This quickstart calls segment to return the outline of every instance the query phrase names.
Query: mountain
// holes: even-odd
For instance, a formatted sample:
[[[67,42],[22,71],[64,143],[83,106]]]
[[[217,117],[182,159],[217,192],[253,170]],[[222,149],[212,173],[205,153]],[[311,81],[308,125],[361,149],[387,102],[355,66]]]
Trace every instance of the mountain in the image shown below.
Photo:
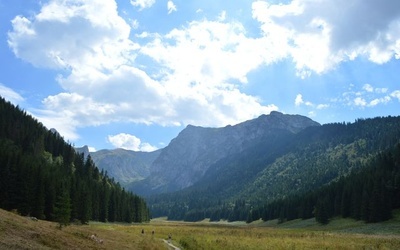
[[[177,191],[192,186],[204,176],[211,166],[223,159],[232,156],[239,155],[260,141],[271,141],[271,149],[278,135],[288,135],[295,134],[304,129],[311,126],[320,126],[320,124],[306,117],[298,115],[288,115],[272,111],[270,115],[263,115],[255,119],[232,126],[228,126],[221,128],[206,128],[189,125],[165,148],[160,151],[160,155],[155,159],[150,168],[150,175],[142,181],[136,182],[129,186],[130,190],[145,195]]]
[[[89,151],[89,147],[86,145],[80,148],[75,148],[75,151],[79,154],[83,154],[84,158],[86,159],[90,153]]]
[[[115,178],[119,182],[124,186],[136,181],[142,180],[150,176],[150,168],[155,159],[159,157],[161,150],[157,150],[152,152],[139,152],[122,149],[115,149],[113,150],[101,150],[94,152],[90,152],[90,156],[97,166],[107,172],[108,176]]]
[[[255,212],[254,208],[263,206],[270,203],[275,204],[273,208],[285,215],[291,205],[300,203],[291,202],[273,203],[291,197],[299,197],[304,194],[313,192],[352,174],[375,165],[379,154],[393,149],[400,141],[400,117],[378,117],[371,119],[360,119],[353,123],[341,123],[327,124],[320,126],[308,126],[294,133],[286,128],[267,129],[268,133],[263,134],[258,140],[253,140],[237,154],[226,155],[208,167],[203,176],[193,185],[176,192],[157,195],[148,198],[153,216],[166,216],[170,219],[200,220],[206,217],[215,219],[246,220],[249,213]],[[382,190],[381,184],[385,187],[393,187],[395,180],[375,180],[371,179],[365,193],[373,197],[373,183],[378,183],[377,189]],[[337,193],[337,207],[350,210],[349,204],[345,202],[349,191],[342,187]],[[317,199],[313,197],[311,204],[301,204],[309,209],[304,214],[311,215]],[[389,166],[399,166],[397,162]],[[249,124],[256,121],[250,121],[243,124]],[[393,194],[395,189],[387,192]],[[389,152],[386,158],[391,159]],[[292,215],[288,218],[299,218]],[[358,189],[353,193],[361,193]],[[400,190],[396,184],[395,188]]]

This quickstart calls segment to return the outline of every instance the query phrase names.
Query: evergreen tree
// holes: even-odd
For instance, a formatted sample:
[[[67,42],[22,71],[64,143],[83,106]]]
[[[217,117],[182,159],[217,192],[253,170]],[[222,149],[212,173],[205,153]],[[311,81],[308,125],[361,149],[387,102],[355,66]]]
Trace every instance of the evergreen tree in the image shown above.
[[[324,225],[328,224],[329,220],[328,207],[328,202],[326,198],[320,198],[322,199],[318,199],[318,200],[315,207],[315,215],[316,221]]]
[[[55,222],[56,220],[59,224],[59,228],[61,229],[63,225],[64,226],[68,226],[70,224],[71,216],[71,207],[70,196],[67,190],[63,189],[57,199],[54,209],[54,214]]]

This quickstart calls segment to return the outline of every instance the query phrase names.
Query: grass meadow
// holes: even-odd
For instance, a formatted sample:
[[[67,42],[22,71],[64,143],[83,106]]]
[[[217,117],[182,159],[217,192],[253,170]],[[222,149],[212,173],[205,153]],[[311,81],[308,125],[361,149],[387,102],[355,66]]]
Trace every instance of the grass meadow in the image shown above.
[[[161,219],[153,219],[150,223],[138,224],[90,223],[90,225],[71,225],[59,231],[57,223],[42,221],[33,221],[28,218],[19,216],[0,209],[0,249],[111,249],[115,250],[122,249],[173,249],[162,240],[168,238],[168,234],[172,236],[172,244],[182,249],[292,249],[400,249],[400,224],[399,215],[390,221],[384,223],[368,224],[347,219],[336,219],[326,226],[320,226],[313,220],[298,220],[279,224],[275,221],[263,222],[259,221],[248,225],[242,222],[232,223],[223,222],[215,223],[204,221],[195,223],[171,222]]]

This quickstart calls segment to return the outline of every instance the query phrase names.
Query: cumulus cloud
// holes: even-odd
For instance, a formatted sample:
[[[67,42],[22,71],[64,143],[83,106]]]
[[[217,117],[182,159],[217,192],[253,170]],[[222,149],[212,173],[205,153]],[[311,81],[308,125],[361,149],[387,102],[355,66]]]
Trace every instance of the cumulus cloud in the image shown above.
[[[298,94],[295,99],[295,104],[296,106],[300,106],[304,102],[301,94]]]
[[[246,31],[242,24],[237,22],[231,22],[227,23],[223,22],[203,20],[203,21],[191,21],[186,28],[174,29],[163,37],[156,35],[154,40],[140,48],[142,53],[152,58],[163,66],[169,69],[170,77],[181,78],[176,80],[191,85],[198,82],[203,83],[210,82],[210,84],[221,84],[230,79],[236,79],[243,83],[247,83],[247,73],[255,69],[264,63],[277,60],[268,55],[269,50],[265,45],[265,39],[249,38],[245,36]]]
[[[8,33],[8,44],[16,56],[36,66],[58,69],[69,69],[75,72],[91,68],[93,74],[99,74],[105,70],[112,70],[129,61],[130,52],[134,51],[138,45],[129,40],[130,26],[118,15],[116,2],[109,0],[88,2],[83,0],[53,0],[42,6],[40,13],[29,19],[22,16],[15,17],[12,21],[13,30]]]
[[[391,97],[396,98],[397,98],[400,103],[400,90],[395,90],[397,91],[393,91],[390,95]]]
[[[8,101],[9,101],[14,104],[17,104],[25,100],[24,99],[20,94],[19,94],[10,88],[9,88],[5,86],[1,83],[0,84],[0,96],[4,98]]]
[[[144,143],[138,138],[136,136],[124,133],[119,133],[121,134],[113,135],[109,135],[108,137],[108,141],[114,146],[118,148],[122,148],[124,149],[136,151],[141,151],[148,152],[158,150],[156,149],[158,148],[153,146],[148,143]]]
[[[175,12],[177,11],[177,7],[176,6],[172,1],[168,1],[167,4],[168,14],[172,14],[170,13]]]
[[[360,106],[363,107],[367,106],[367,103],[365,99],[361,97],[357,97],[354,99],[354,103],[356,106]]]
[[[345,0],[331,1],[323,0],[319,1],[313,0],[294,0],[287,4],[270,4],[265,1],[254,1],[253,6],[253,18],[260,22],[264,36],[273,41],[275,52],[292,58],[296,66],[299,76],[306,77],[313,72],[322,73],[334,68],[337,64],[344,61],[353,60],[357,57],[362,56],[376,63],[384,63],[393,58],[399,58],[400,44],[400,2],[392,0],[376,1],[369,1],[355,0],[350,3]]]
[[[185,26],[171,31],[166,34],[146,33],[131,36],[132,26],[119,16],[115,1],[111,0],[89,2],[82,0],[51,0],[42,6],[39,12],[29,17],[17,16],[12,21],[13,28],[8,34],[8,43],[16,56],[38,67],[50,68],[62,71],[57,80],[64,92],[46,97],[42,102],[44,110],[35,110],[35,115],[49,127],[55,127],[58,131],[69,139],[75,139],[79,137],[76,132],[77,127],[95,126],[122,121],[135,123],[169,125],[195,124],[206,126],[220,126],[237,123],[277,109],[274,104],[264,105],[257,97],[245,94],[240,91],[240,84],[247,84],[247,74],[264,63],[276,61],[277,58],[269,56],[265,38],[249,38],[245,36],[246,31],[240,23],[202,20],[190,22]],[[151,74],[135,60],[138,56],[151,58],[154,62],[153,68],[161,70]],[[143,8],[149,6],[153,1],[130,1],[133,5]],[[130,37],[135,37],[134,43]]]
[[[305,101],[303,100],[303,96],[300,94],[298,94],[295,99],[295,106],[306,105],[306,106],[310,106],[311,107],[315,105],[313,103],[309,101]]]
[[[130,0],[130,2],[133,6],[138,7],[139,7],[139,10],[142,10],[146,8],[150,8],[155,2],[155,0]]]
[[[81,137],[79,135],[76,131],[77,126],[78,128],[78,121],[73,118],[73,111],[67,108],[61,112],[58,112],[61,110],[40,109],[42,110],[32,110],[32,115],[45,125],[48,129],[55,128],[65,139],[70,140],[75,140]]]

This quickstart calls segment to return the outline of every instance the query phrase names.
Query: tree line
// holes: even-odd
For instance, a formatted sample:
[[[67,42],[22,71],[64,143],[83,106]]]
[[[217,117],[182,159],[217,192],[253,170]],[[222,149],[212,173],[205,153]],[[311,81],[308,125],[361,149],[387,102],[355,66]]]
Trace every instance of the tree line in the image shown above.
[[[220,202],[216,205],[210,206],[197,206],[181,205],[177,203],[173,204],[168,214],[168,219],[173,220],[198,221],[209,217],[211,221],[225,220],[230,221],[243,221],[250,222],[261,219],[265,221],[277,219],[282,222],[298,219],[309,219],[315,217],[319,223],[326,224],[334,217],[352,218],[370,223],[385,221],[392,217],[392,209],[400,209],[400,143],[392,149],[379,153],[348,175],[314,190],[292,195],[288,197],[277,199],[260,206],[255,206],[244,199],[239,199],[232,202]],[[155,208],[155,213],[162,213]]]
[[[379,153],[365,164],[363,168],[353,171],[350,175],[312,192],[286,198],[269,203],[257,209],[263,220],[279,219],[279,221],[285,221],[299,218],[306,219],[315,217],[317,221],[323,224],[327,224],[331,218],[336,217],[352,218],[358,220],[362,220],[366,222],[378,222],[390,219],[392,215],[392,210],[400,208],[400,143],[392,149]],[[250,218],[253,220],[257,218]]]
[[[124,222],[144,222],[150,219],[149,209],[144,199],[124,189],[104,172],[97,168],[90,157],[85,158],[83,154],[78,154],[72,146],[68,143],[55,131],[50,131],[24,111],[0,97],[0,208],[8,210],[15,210],[20,214],[53,221],[59,221],[61,226],[77,219],[83,223],[87,223],[91,220],[107,222],[119,221]]]

